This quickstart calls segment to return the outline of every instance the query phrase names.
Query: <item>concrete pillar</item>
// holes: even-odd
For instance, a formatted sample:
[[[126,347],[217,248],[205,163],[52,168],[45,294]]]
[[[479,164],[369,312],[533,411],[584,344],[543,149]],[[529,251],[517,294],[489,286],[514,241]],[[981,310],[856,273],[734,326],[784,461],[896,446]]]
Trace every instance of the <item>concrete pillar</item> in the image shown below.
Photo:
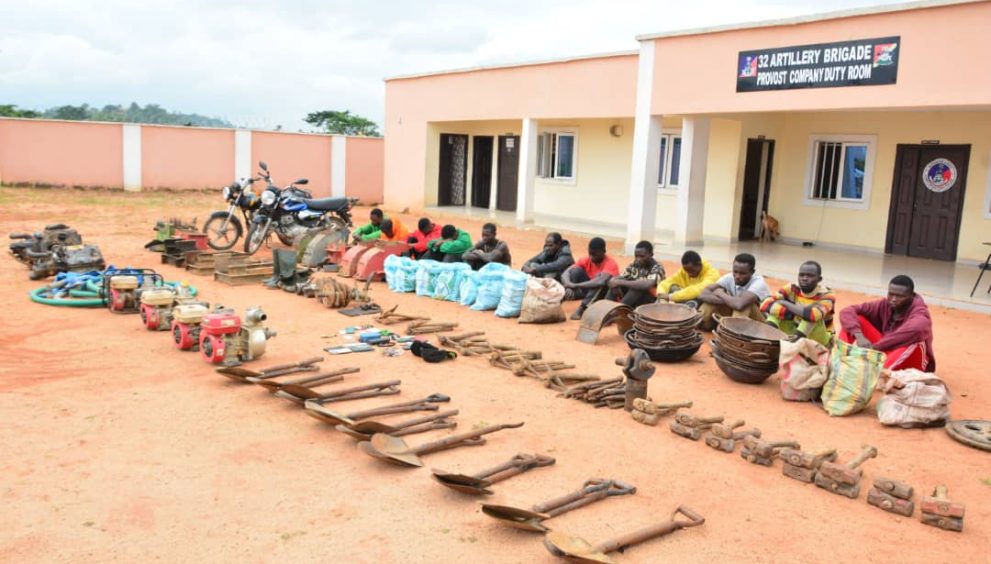
[[[141,137],[141,126],[137,124],[122,124],[123,144],[122,158],[123,176],[123,186],[126,191],[141,191],[142,187],[142,160]]]
[[[347,142],[347,136],[341,135],[332,135],[331,158],[331,197],[344,197],[346,194],[346,174],[347,154],[346,150]]]
[[[677,198],[678,202],[675,230],[675,243],[680,246],[697,246],[703,242],[703,227],[706,179],[710,130],[710,118],[685,118],[683,122],[679,185]]]
[[[538,123],[536,119],[530,118],[524,118],[522,122],[522,131],[520,139],[516,218],[518,223],[533,223],[534,194],[537,160],[537,147]]]
[[[638,68],[637,89],[629,197],[625,254],[632,255],[637,242],[641,240],[653,241],[655,233],[656,209],[661,131],[661,116],[651,115],[651,101],[652,95],[655,45],[652,40],[641,42]]]
[[[252,148],[252,134],[251,130],[238,129],[234,131],[234,177],[238,179],[252,177],[253,163],[251,162]]]

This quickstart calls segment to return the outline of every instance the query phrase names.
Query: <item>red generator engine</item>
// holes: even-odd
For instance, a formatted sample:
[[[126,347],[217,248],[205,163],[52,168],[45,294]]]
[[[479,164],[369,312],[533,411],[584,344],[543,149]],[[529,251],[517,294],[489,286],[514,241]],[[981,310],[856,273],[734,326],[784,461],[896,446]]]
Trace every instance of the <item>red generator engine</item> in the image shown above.
[[[205,315],[200,325],[199,346],[204,359],[215,364],[235,365],[258,358],[264,354],[267,340],[275,336],[275,332],[263,326],[267,316],[260,307],[246,309],[244,323],[233,310],[223,310]]]
[[[137,313],[139,310],[139,300],[137,295],[137,291],[139,284],[138,277],[131,275],[117,275],[110,278],[109,283],[109,289],[108,306],[111,311],[117,313]]]
[[[140,299],[140,315],[142,323],[149,331],[162,331],[169,330],[171,326],[172,316],[171,312],[175,301],[176,295],[172,289],[165,287],[143,290]]]
[[[174,343],[181,350],[198,350],[200,335],[200,326],[203,319],[208,313],[208,307],[203,304],[182,304],[174,307],[171,312],[171,331]]]

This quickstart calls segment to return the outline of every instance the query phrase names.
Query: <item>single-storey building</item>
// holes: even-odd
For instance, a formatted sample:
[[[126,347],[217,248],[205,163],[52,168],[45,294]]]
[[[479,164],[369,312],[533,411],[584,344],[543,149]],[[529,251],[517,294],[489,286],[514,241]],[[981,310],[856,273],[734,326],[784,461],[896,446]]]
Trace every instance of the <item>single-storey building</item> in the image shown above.
[[[778,220],[784,242],[811,242],[823,247],[970,262],[984,260],[991,235],[991,54],[991,1],[930,0],[776,21],[638,36],[637,51],[397,77],[386,80],[384,201],[389,208],[418,210],[434,206],[457,206],[514,212],[518,222],[568,221],[625,232],[627,253],[639,239],[672,241],[676,246],[755,239],[764,211]]]

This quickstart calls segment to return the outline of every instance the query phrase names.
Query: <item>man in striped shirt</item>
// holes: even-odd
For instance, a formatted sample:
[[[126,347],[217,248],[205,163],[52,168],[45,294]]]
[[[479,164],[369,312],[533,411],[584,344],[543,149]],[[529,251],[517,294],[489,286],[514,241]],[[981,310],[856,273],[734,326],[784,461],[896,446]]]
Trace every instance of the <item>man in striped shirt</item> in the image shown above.
[[[787,334],[794,340],[805,337],[812,339],[828,347],[833,337],[833,313],[835,306],[835,297],[831,290],[821,285],[821,265],[814,261],[807,261],[801,265],[798,275],[798,283],[785,286],[764,300],[760,309],[767,317],[767,323],[778,328]]]

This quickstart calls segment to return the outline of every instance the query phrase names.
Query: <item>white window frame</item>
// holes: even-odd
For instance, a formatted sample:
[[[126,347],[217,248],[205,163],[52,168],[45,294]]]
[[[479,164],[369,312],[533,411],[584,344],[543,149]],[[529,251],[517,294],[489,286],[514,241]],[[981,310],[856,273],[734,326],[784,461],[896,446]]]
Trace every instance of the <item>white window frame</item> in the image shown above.
[[[826,134],[814,134],[809,137],[803,201],[804,205],[818,207],[827,207],[866,210],[870,207],[871,195],[876,158],[877,135],[850,134],[846,135]],[[858,200],[848,199],[838,199],[832,200],[812,198],[817,156],[816,146],[818,142],[839,143],[857,145],[866,145],[867,149],[865,161],[865,169],[862,198]],[[841,161],[838,178],[842,178],[844,165]]]
[[[987,174],[987,183],[985,197],[984,202],[983,215],[984,219],[991,219],[991,174]],[[988,155],[991,157],[991,154]]]
[[[576,184],[578,173],[579,128],[563,127],[565,128],[549,128],[541,129],[538,133],[537,168],[536,176],[539,180],[565,184]],[[561,135],[567,135],[573,137],[571,176],[566,177],[556,176],[559,140]],[[555,145],[552,156],[541,152],[541,147],[547,146],[542,140],[549,138],[554,135]],[[549,168],[549,173],[545,168]]]
[[[679,184],[672,184],[670,180],[672,159],[674,143],[675,138],[682,139],[682,133],[680,129],[662,129],[661,140],[666,139],[665,148],[665,171],[658,170],[658,176],[664,173],[664,182],[658,183],[657,188],[661,193],[674,194],[678,192]],[[679,164],[679,176],[681,175],[680,166]],[[659,160],[659,154],[654,157]],[[685,150],[683,144],[681,150]]]

